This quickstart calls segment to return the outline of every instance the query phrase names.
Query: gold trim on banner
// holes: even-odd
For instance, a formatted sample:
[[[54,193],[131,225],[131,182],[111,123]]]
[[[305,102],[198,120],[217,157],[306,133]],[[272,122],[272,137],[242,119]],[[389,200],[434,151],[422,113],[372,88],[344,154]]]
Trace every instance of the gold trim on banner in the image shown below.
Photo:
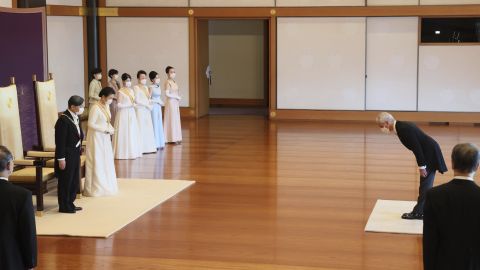
[[[98,10],[98,16],[103,17],[118,17],[118,8],[106,7],[99,7]]]

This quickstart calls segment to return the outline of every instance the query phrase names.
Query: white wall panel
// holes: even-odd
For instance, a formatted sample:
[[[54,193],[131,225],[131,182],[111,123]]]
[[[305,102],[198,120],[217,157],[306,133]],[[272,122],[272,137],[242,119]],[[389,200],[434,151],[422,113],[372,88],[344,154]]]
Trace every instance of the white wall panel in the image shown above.
[[[419,0],[366,0],[368,6],[387,6],[392,5],[390,6],[397,5],[417,5],[419,4]]]
[[[281,7],[282,6],[288,7],[289,6],[324,6],[364,6],[365,4],[365,0],[277,0],[276,2],[277,6]]]
[[[480,66],[480,46],[421,46],[419,57],[419,111],[446,111],[469,112],[480,112],[480,78],[479,74]]]
[[[109,6],[127,6],[138,7],[142,6],[153,7],[187,7],[188,5],[188,0],[106,0],[106,5]]]
[[[400,110],[415,111],[417,106],[417,67],[418,45],[418,17],[382,17],[374,18],[372,17],[367,19],[367,53],[366,106],[367,110]]]
[[[363,110],[365,105],[365,38],[366,18],[278,18],[277,85],[278,105],[279,109],[306,109]]]
[[[157,71],[161,76],[162,84],[166,78],[165,71],[165,67],[169,65],[175,67],[177,75],[176,80],[180,88],[180,93],[183,98],[181,101],[181,106],[185,107],[189,106],[189,53],[188,18],[143,18],[113,17],[107,19],[107,65],[109,69],[114,68],[119,70],[120,74],[127,72],[132,76],[133,84],[137,84],[136,75],[138,70],[145,70],[147,73],[153,70]]]
[[[83,5],[83,1],[81,0],[46,0],[46,3],[49,5],[58,5],[75,6],[81,6]]]
[[[10,0],[0,0],[0,7],[4,7],[11,8],[12,6],[12,1]]]
[[[69,97],[73,95],[78,95],[84,97],[85,86],[84,77],[84,57],[83,34],[83,21],[81,17],[61,16],[47,16],[47,23],[48,57],[48,68],[49,72],[53,73],[56,85],[57,103],[59,111],[66,109]]]
[[[452,5],[471,4],[480,4],[480,0],[420,0],[420,4],[423,5]]]
[[[217,0],[190,0],[190,6],[195,7],[272,7],[276,4],[274,0]]]

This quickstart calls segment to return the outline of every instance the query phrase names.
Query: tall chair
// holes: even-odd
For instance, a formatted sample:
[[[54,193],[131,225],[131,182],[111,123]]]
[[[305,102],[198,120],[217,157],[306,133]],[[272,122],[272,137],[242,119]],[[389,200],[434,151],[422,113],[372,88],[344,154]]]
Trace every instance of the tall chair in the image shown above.
[[[8,180],[14,184],[27,188],[33,192],[36,196],[36,204],[37,215],[40,216],[43,214],[44,206],[43,195],[49,191],[49,187],[56,185],[56,179],[54,173],[54,169],[45,167],[46,161],[54,158],[54,152],[50,152],[28,151],[25,156],[22,141],[19,108],[18,104],[17,91],[14,78],[11,78],[11,85],[6,87],[0,87],[0,143],[10,149],[14,157],[15,168],[13,173]]]
[[[35,92],[35,97],[37,113],[37,121],[38,133],[40,137],[41,144],[38,148],[44,151],[55,151],[55,125],[59,115],[56,98],[56,86],[53,78],[53,74],[49,72],[49,80],[44,82],[37,81],[36,74],[32,76]],[[78,181],[78,192],[77,197],[81,199],[81,180],[85,174],[85,166],[86,156],[82,154],[80,164],[80,177]],[[47,161],[46,166],[53,168],[54,166],[54,159]],[[86,142],[84,139],[82,146],[86,147]]]

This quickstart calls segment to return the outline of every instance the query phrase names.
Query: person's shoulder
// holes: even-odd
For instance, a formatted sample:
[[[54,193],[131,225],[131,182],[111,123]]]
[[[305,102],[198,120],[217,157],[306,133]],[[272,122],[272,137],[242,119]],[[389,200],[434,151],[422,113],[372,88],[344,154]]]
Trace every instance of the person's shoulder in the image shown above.
[[[436,195],[441,194],[448,191],[451,187],[452,183],[451,182],[447,182],[447,183],[442,184],[434,187],[427,191],[427,195],[431,197],[434,196],[438,196]]]
[[[24,198],[28,196],[32,196],[32,192],[22,187],[15,185],[11,183],[8,183],[8,185],[3,185],[5,191],[12,196],[17,197]]]

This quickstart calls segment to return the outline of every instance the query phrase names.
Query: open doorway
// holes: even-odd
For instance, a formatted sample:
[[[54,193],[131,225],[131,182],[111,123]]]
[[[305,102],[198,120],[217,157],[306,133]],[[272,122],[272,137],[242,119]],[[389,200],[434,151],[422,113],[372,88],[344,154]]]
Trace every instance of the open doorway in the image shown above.
[[[210,20],[203,20],[197,24],[197,75],[206,79],[203,83],[197,84],[199,103],[199,116],[209,115],[268,115],[269,64],[268,21],[260,19],[214,19]]]

